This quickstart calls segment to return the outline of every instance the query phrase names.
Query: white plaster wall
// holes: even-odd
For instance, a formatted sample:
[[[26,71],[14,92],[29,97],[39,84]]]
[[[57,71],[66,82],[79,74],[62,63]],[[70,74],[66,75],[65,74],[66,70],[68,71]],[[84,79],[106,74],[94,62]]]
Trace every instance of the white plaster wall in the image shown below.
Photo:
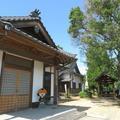
[[[4,52],[0,50],[0,75],[1,75],[2,63],[3,53]]]
[[[66,79],[70,79],[70,74],[64,74],[63,78]]]
[[[52,66],[51,69],[51,96],[54,96],[54,79],[55,81],[54,72],[54,66]],[[50,101],[52,105],[54,102],[54,98],[51,98],[51,101]]]
[[[32,102],[38,102],[39,98],[37,95],[37,91],[41,88],[43,88],[43,74],[44,66],[43,62],[38,61],[34,61],[34,65],[33,76],[33,84],[32,97]]]
[[[79,87],[80,80],[79,77],[76,77],[76,88],[80,88]]]
[[[51,74],[51,96],[54,96],[54,74]]]
[[[77,80],[76,82],[76,89],[80,88],[79,87],[79,84]]]
[[[54,73],[54,67],[55,66],[51,67],[51,72]]]
[[[48,72],[50,72],[50,67],[45,67],[45,71]]]
[[[51,74],[51,96],[54,96],[54,74]],[[53,104],[54,100],[54,99],[51,98],[51,102],[50,100],[51,104]]]
[[[76,76],[74,76],[74,78],[73,82],[77,83],[76,84],[76,89],[78,89],[79,88],[80,78]]]

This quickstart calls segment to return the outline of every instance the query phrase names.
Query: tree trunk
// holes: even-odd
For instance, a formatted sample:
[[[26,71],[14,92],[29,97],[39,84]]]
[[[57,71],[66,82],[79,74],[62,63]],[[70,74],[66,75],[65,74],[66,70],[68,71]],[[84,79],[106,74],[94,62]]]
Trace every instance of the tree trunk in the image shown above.
[[[98,83],[98,97],[102,96],[100,94],[100,83]]]
[[[117,72],[117,76],[119,82],[120,80],[120,51],[118,51],[117,59],[118,59]]]
[[[114,82],[113,84],[113,95],[114,99],[116,99],[115,88]]]

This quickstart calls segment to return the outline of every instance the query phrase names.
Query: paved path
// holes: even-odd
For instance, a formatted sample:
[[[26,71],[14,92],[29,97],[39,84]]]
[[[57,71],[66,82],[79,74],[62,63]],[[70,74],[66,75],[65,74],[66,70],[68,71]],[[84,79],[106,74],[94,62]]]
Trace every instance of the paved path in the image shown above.
[[[44,118],[49,117],[62,112],[72,110],[70,109],[74,109],[73,108],[69,106],[67,107],[62,106],[48,105],[40,105],[40,107],[38,108],[31,109],[33,108],[31,108],[15,112],[11,112],[6,114],[1,114],[0,116],[0,120],[40,120]]]
[[[38,108],[31,109],[33,108],[31,108],[15,112],[11,112],[6,114],[1,114],[0,116],[0,120],[72,120],[80,118],[81,114],[83,117],[84,113],[83,115],[80,111],[77,111],[77,110],[79,107],[75,106],[59,105],[58,106],[52,105],[40,105],[40,107]],[[86,110],[86,108],[82,107],[80,107],[80,109],[82,111]]]

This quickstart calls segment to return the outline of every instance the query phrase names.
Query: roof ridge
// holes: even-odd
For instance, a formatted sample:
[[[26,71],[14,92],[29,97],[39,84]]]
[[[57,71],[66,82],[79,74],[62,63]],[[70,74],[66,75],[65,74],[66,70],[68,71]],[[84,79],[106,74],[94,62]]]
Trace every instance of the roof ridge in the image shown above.
[[[41,18],[37,17],[25,16],[1,16],[0,19],[6,21],[18,21],[21,20],[19,21],[26,20],[39,20]]]
[[[12,16],[14,15],[10,16],[12,15],[8,16],[0,16],[3,17],[31,17],[33,16],[27,15],[23,15],[21,16],[22,15],[17,16],[19,15],[15,16],[17,15]],[[38,17],[33,17],[35,18],[40,18]]]
[[[66,54],[71,55],[75,58],[77,55],[78,54],[74,54],[64,50],[60,49],[58,49],[59,51],[64,53],[65,51]]]

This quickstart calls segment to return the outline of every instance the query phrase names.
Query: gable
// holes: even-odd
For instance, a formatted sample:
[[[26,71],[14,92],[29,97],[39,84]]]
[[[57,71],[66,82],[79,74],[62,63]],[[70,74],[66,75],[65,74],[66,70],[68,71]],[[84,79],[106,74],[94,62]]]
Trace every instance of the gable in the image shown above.
[[[80,72],[77,64],[75,64],[75,68],[74,68],[76,73],[80,74]]]
[[[45,37],[41,32],[40,30],[39,33],[39,34],[35,32],[34,27],[35,26],[30,26],[32,27],[23,27],[19,28],[20,30],[34,37],[35,38],[36,38],[41,41],[49,45],[50,45]]]
[[[45,43],[55,48],[57,48],[55,44],[47,31],[40,19],[41,18],[36,17],[26,16],[16,16],[18,17],[14,16],[8,16],[10,17],[3,16],[5,17],[1,17],[0,19],[8,22],[12,23],[15,28],[19,29],[24,32],[32,36]],[[36,31],[37,28],[37,33]]]

